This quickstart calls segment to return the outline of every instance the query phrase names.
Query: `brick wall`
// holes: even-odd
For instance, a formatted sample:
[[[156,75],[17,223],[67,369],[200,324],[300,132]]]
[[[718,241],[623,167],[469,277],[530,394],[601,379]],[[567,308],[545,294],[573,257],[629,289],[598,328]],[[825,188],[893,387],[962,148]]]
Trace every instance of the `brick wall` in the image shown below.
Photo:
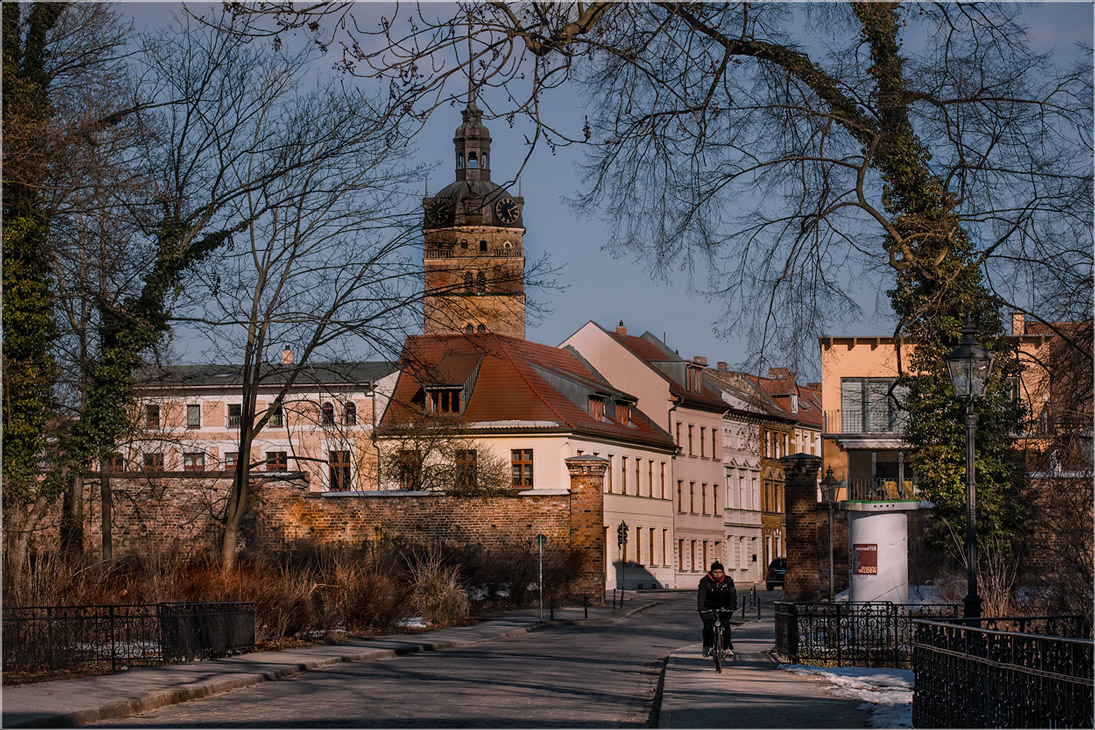
[[[307,481],[301,478],[267,482],[255,491],[250,518],[245,523],[242,543],[278,549],[304,543],[335,544],[361,546],[381,539],[495,547],[530,541],[538,534],[545,534],[553,546],[575,546],[592,554],[584,560],[601,570],[597,596],[603,591],[603,533],[598,523],[599,546],[586,522],[600,519],[601,490],[599,482],[580,489],[576,512],[569,494],[559,492],[534,496],[511,495],[488,498],[468,498],[426,493],[355,493],[333,496],[309,491]],[[231,479],[214,474],[202,479],[191,474],[164,472],[154,478],[120,477],[112,479],[114,498],[112,540],[116,557],[135,552],[164,551],[179,547],[219,547],[221,525],[215,518],[222,510]],[[98,554],[101,544],[101,514],[98,482],[89,481],[85,489],[85,550]],[[31,549],[55,549],[58,519],[50,515],[36,534]],[[575,517],[581,523],[576,532],[571,529]]]
[[[273,547],[285,547],[302,542],[359,546],[384,539],[397,539],[410,542],[442,542],[490,547],[530,541],[539,533],[545,534],[554,546],[570,543],[570,496],[566,495],[466,498],[424,493],[358,494],[331,496],[308,492],[297,486],[270,482],[263,487],[256,500],[254,538],[260,544]]]
[[[605,581],[605,546],[603,485],[605,472],[609,463],[606,459],[586,455],[565,459],[571,482],[568,525],[570,545],[581,553],[580,575],[574,590],[591,597],[603,596]]]
[[[817,601],[821,596],[821,582],[819,577],[817,503],[817,480],[822,461],[820,457],[798,454],[780,459],[785,477],[786,520],[787,538],[787,559],[788,569],[785,578],[784,592],[787,599],[794,601]]]

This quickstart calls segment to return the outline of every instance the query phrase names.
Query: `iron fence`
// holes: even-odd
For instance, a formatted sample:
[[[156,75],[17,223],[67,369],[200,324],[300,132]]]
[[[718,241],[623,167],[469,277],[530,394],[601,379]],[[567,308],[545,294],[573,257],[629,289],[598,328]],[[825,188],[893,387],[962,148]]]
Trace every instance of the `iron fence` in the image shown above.
[[[914,622],[914,666],[913,727],[965,728],[1090,727],[1095,723],[1093,667],[1093,642],[1089,639],[1079,639],[979,628],[952,621],[945,622],[918,620]],[[982,623],[1003,622],[1018,619],[982,619]],[[1060,617],[1036,617],[1035,622]]]
[[[8,671],[43,672],[80,668],[92,671],[117,671],[120,666],[139,666],[211,658],[254,649],[254,606],[250,603],[161,603],[155,604],[19,607],[4,606],[3,614],[3,670]]]
[[[826,666],[909,667],[912,661],[912,623],[916,618],[953,618],[962,615],[961,604],[895,604],[890,602],[802,603],[777,602],[775,609],[776,653],[790,663]]]

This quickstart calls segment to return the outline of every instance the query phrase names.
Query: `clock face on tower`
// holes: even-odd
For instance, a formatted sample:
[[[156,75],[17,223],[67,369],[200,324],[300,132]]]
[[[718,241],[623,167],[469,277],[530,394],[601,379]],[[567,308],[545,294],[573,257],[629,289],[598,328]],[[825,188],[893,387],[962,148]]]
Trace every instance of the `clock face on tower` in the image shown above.
[[[498,201],[495,206],[495,212],[498,218],[502,223],[509,224],[516,222],[520,214],[521,208],[520,204],[511,198],[507,197]]]
[[[435,225],[440,223],[445,219],[446,206],[444,201],[440,200],[434,200],[429,203],[426,210],[426,221],[431,224]]]

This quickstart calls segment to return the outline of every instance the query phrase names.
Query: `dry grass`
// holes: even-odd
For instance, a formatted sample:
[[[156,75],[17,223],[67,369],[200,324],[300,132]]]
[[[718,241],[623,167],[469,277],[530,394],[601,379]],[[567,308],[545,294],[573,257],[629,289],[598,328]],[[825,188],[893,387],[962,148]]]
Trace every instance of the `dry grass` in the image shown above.
[[[413,553],[407,559],[412,586],[411,603],[416,613],[429,623],[436,626],[451,626],[466,623],[470,612],[470,603],[467,592],[461,584],[459,569],[443,556],[438,546],[428,546],[425,550]]]
[[[279,553],[257,552],[242,555],[233,571],[222,571],[216,553],[205,550],[176,550],[122,558],[109,563],[70,558],[54,552],[34,555],[18,580],[5,574],[3,599],[7,605],[69,605],[244,601],[255,603],[256,641],[266,644],[302,639],[312,641],[345,633],[362,634],[395,630],[402,619],[420,616],[433,626],[453,626],[468,622],[473,605],[468,596],[468,586],[489,586],[491,599],[475,608],[488,610],[528,605],[534,598],[538,572],[537,556],[531,546],[515,545],[488,551],[477,547],[451,548],[390,544],[376,550],[307,546]],[[549,590],[564,591],[578,564],[566,551],[545,555],[545,583]]]

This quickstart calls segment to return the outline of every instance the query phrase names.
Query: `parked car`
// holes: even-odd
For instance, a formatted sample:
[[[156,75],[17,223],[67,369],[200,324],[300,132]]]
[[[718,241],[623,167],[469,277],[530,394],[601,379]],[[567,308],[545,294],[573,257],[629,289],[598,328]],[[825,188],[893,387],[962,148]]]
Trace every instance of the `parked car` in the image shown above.
[[[787,568],[787,563],[786,558],[776,558],[768,566],[766,577],[766,587],[768,591],[772,591],[776,585],[783,587]]]

